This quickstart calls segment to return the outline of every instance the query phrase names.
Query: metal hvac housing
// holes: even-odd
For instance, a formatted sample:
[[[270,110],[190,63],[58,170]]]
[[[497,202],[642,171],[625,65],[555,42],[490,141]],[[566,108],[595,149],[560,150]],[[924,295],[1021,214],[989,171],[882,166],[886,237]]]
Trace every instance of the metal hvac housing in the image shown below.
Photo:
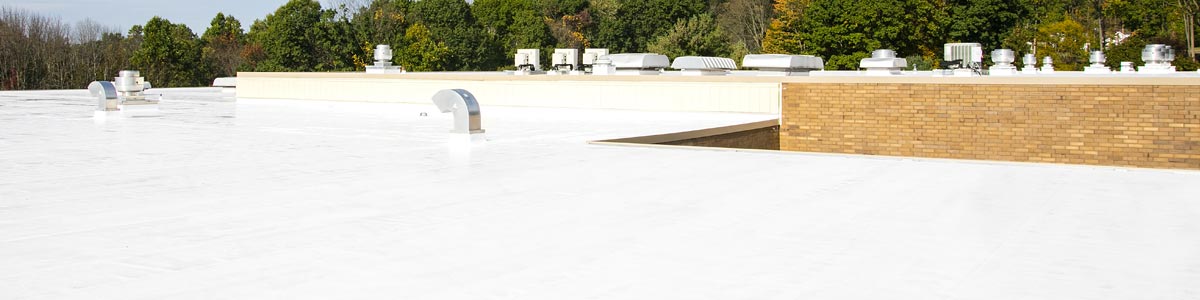
[[[675,59],[670,68],[681,70],[681,73],[686,76],[709,76],[728,75],[729,71],[737,69],[737,65],[732,59],[720,57],[681,56]]]

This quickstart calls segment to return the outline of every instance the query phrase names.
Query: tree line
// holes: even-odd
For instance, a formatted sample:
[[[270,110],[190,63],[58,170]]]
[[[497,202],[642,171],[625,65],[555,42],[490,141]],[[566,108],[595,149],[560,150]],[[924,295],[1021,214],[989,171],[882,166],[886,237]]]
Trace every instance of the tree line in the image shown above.
[[[736,60],[749,53],[811,54],[825,58],[829,69],[852,69],[874,49],[890,48],[905,56],[919,69],[936,67],[944,42],[980,42],[985,49],[1006,48],[1053,58],[1059,70],[1081,70],[1087,63],[1087,50],[1105,50],[1113,67],[1121,61],[1140,62],[1140,48],[1149,43],[1171,44],[1178,50],[1176,65],[1186,70],[1195,69],[1195,31],[1199,0],[641,0],[439,0],[340,0],[326,8],[315,0],[291,0],[272,13],[251,23],[247,32],[235,17],[218,13],[200,36],[186,26],[157,16],[124,32],[87,20],[74,24],[16,9],[0,7],[0,90],[81,88],[91,81],[110,78],[120,69],[137,69],[157,86],[203,86],[216,77],[233,76],[239,71],[291,72],[360,71],[371,63],[375,44],[391,44],[398,64],[411,71],[486,71],[512,68],[510,56],[519,48],[538,48],[549,54],[554,48],[608,48],[613,52],[653,52],[675,57],[689,55],[730,57]]]

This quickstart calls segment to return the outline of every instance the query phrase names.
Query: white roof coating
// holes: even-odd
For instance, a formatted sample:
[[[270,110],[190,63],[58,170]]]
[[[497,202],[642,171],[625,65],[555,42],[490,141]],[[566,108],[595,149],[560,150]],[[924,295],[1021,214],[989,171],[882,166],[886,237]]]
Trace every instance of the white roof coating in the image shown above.
[[[450,117],[429,105],[258,100],[235,102],[219,88],[150,90],[163,95],[163,117],[92,121],[93,105],[86,91],[0,92],[0,283],[1,299],[1197,299],[1200,292],[1200,172],[765,152],[745,152],[593,145],[587,141],[738,124],[776,118],[771,115],[481,107],[489,141],[464,148],[449,142]]]

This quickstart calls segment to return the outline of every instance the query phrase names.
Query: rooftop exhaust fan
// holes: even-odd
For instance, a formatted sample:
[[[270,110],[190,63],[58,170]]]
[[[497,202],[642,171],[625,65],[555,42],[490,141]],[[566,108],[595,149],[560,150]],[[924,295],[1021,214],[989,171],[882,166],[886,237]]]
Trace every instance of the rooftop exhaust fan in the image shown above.
[[[973,76],[981,73],[983,57],[982,45],[978,43],[948,43],[944,45],[944,60],[949,62],[956,76]]]
[[[1106,61],[1106,55],[1101,51],[1092,51],[1089,56],[1089,62],[1092,64],[1086,67],[1085,66],[1084,74],[1108,74],[1112,73],[1111,69],[1105,65]]]
[[[593,67],[601,57],[605,56],[609,54],[609,50],[604,48],[589,48],[585,49],[582,57],[582,67],[585,72],[590,73],[594,73]]]
[[[366,74],[397,74],[406,73],[402,66],[392,66],[393,52],[389,45],[377,45],[374,51],[374,57],[375,61],[374,65],[366,67]]]
[[[1120,70],[1118,70],[1122,73],[1136,73],[1136,70],[1133,64],[1133,62],[1126,61],[1122,61],[1121,63],[1120,61]]]
[[[139,71],[125,70],[119,72],[119,76],[114,78],[114,81],[93,81],[88,87],[90,94],[98,100],[97,117],[107,112],[120,112],[124,115],[136,117],[143,116],[156,116],[161,114],[158,107],[159,101],[146,98],[144,91],[150,88],[150,84],[141,77]]]
[[[622,54],[613,54],[602,57],[610,61],[611,68],[613,68],[616,75],[658,75],[671,64],[668,57],[664,55],[653,53],[624,53]]]
[[[1142,59],[1146,64],[1138,69],[1139,73],[1158,74],[1163,74],[1174,73],[1177,69],[1170,64],[1175,58],[1174,50],[1169,46],[1161,44],[1151,44],[1146,46],[1142,51]]]
[[[555,51],[552,55],[553,74],[568,74],[577,75],[581,74],[579,59],[580,57],[578,49],[555,49]]]
[[[902,70],[907,67],[907,61],[902,58],[897,58],[895,52],[889,49],[880,49],[872,52],[871,58],[865,58],[860,61],[860,68],[866,69],[866,76],[879,76],[900,75]]]
[[[743,57],[742,64],[744,68],[757,68],[760,76],[776,76],[805,75],[809,72],[824,69],[824,64],[822,58],[808,55],[763,54],[751,54]]]
[[[686,76],[703,76],[728,75],[729,71],[737,69],[736,63],[731,58],[715,57],[683,56],[675,59],[670,68],[681,70],[681,73]]]
[[[540,49],[518,49],[514,57],[514,64],[517,68],[516,75],[524,75],[539,74],[543,72],[540,64]]]
[[[1022,60],[1024,65],[1020,72],[1023,74],[1031,75],[1033,74],[1037,74],[1037,60],[1034,54],[1025,54]]]
[[[993,64],[989,69],[989,75],[994,76],[1012,76],[1017,74],[1017,69],[1013,64],[1015,61],[1015,52],[1010,49],[996,49],[991,54],[991,59]]]

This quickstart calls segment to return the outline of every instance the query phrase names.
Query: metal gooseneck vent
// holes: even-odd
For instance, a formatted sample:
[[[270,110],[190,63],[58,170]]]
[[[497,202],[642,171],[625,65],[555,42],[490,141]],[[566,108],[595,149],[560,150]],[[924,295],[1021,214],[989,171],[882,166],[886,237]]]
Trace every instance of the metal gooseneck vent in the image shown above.
[[[450,132],[455,133],[474,134],[485,133],[481,126],[481,115],[479,105],[472,93],[462,89],[448,89],[437,92],[432,98],[432,100],[442,113],[453,113],[454,117],[454,129]]]

